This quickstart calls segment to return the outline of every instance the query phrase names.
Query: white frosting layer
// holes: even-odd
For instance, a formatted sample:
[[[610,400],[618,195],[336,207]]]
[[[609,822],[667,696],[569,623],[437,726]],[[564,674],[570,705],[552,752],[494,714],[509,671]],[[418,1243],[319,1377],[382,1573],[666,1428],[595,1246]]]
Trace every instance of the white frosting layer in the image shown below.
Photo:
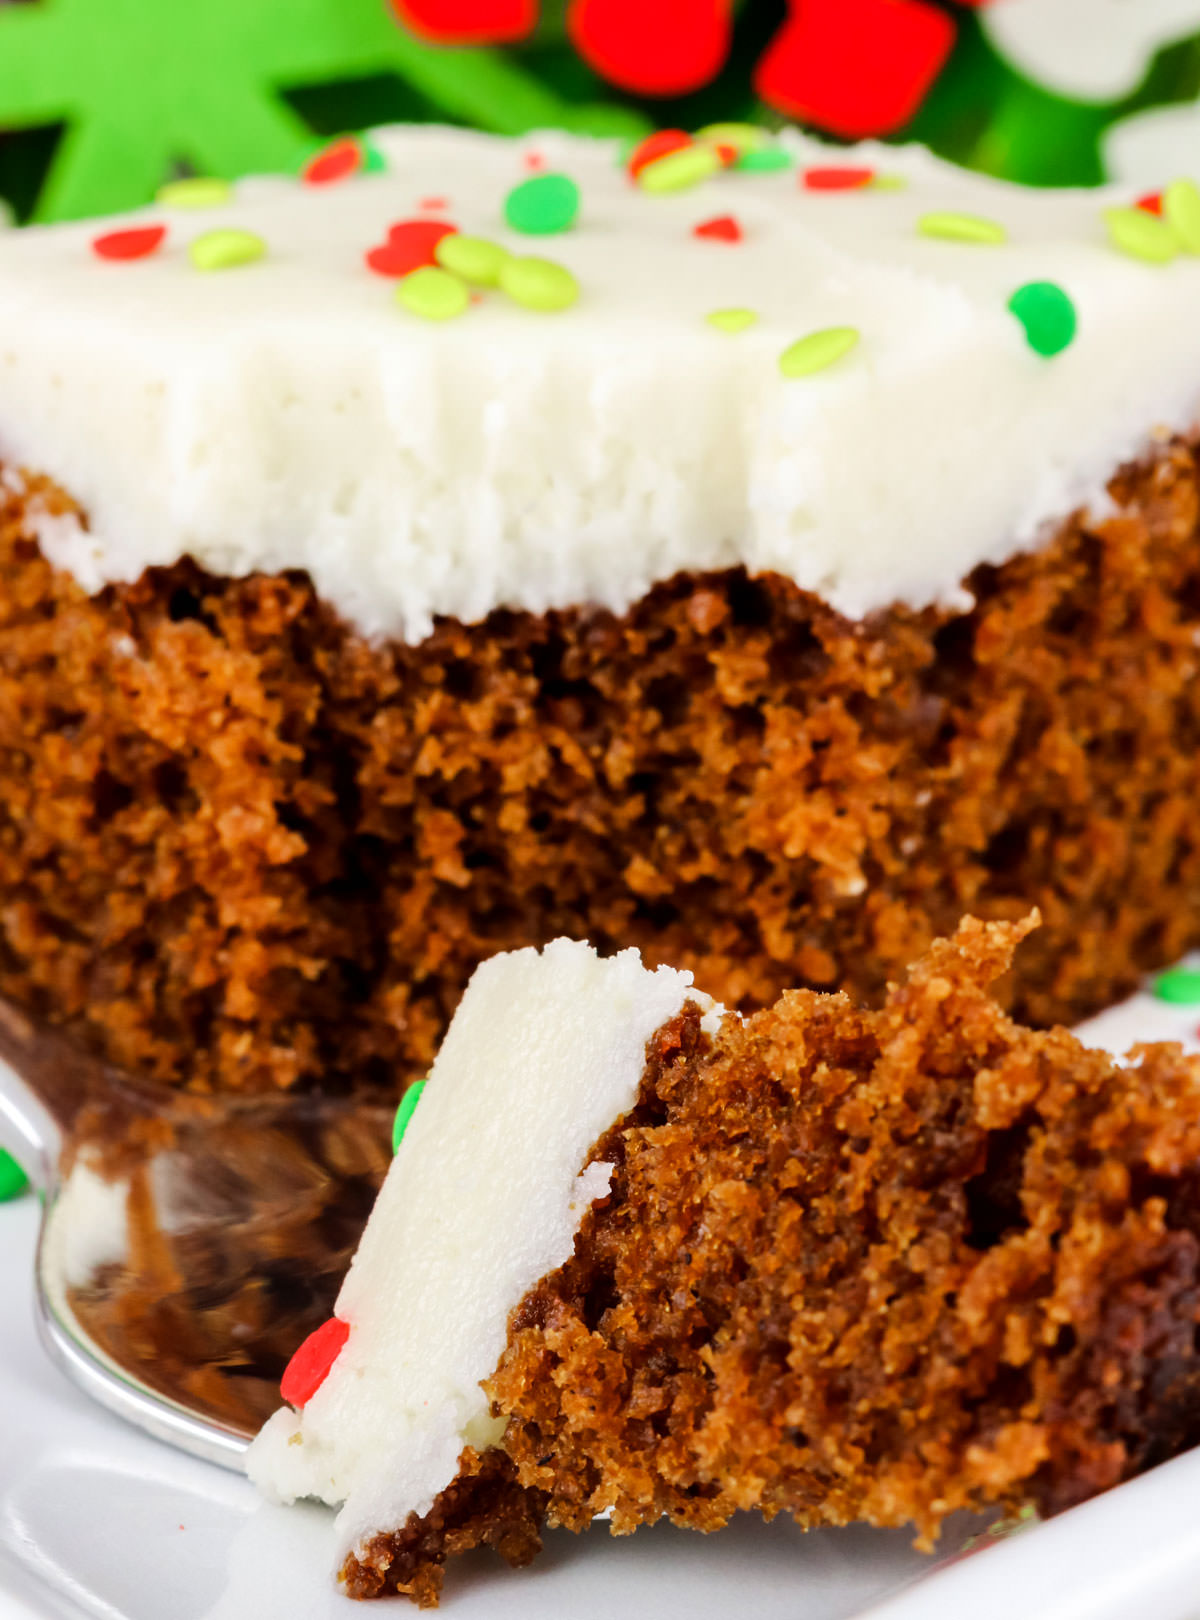
[[[652,197],[631,183],[612,144],[551,133],[514,142],[461,131],[418,128],[378,132],[390,171],[316,189],[285,178],[244,181],[231,205],[195,214],[151,209],[135,218],[170,221],[167,249],[137,264],[100,263],[88,250],[95,225],[7,233],[0,241],[0,457],[50,472],[86,506],[92,530],[48,524],[42,542],[89,590],[188,553],[220,573],[307,568],[320,592],[365,632],[422,638],[438,613],[475,621],[498,605],[535,610],[587,601],[621,609],[673,572],[735,565],[784,573],[853,617],[891,604],[949,600],[968,571],[1033,543],[1040,525],[1095,497],[1118,462],[1140,451],[1153,428],[1189,426],[1200,398],[1200,258],[1154,268],[1110,249],[1100,215],[1108,194],[1029,192],[950,168],[917,149],[831,150],[795,135],[784,142],[799,164],[867,163],[908,181],[903,190],[804,191],[794,173],[725,172],[692,191]],[[396,307],[389,283],[364,269],[363,253],[434,194],[460,229],[568,264],[583,289],[576,307],[539,316],[490,291],[459,320],[428,324]],[[554,237],[521,237],[503,227],[502,202],[532,151],[579,182],[583,204],[574,229]],[[1015,288],[1034,278],[1059,281],[1079,308],[1079,338],[1053,361],[1037,357],[1005,304]],[[862,330],[859,348],[822,375],[787,380],[777,367],[781,350],[812,330],[846,323]],[[190,268],[188,241],[227,224],[260,232],[270,250],[264,262],[208,275]],[[921,237],[915,222],[930,209],[981,212],[1008,228],[1008,244],[984,247]],[[734,305],[755,309],[759,323],[734,337],[706,325],[705,314]],[[731,212],[745,230],[739,244],[695,238],[695,224]]]
[[[316,1497],[343,1506],[336,1525],[341,1555],[375,1533],[404,1526],[410,1512],[424,1514],[453,1478],[465,1444],[483,1448],[500,1436],[479,1382],[494,1372],[503,1350],[509,1313],[536,1282],[567,1260],[589,1203],[607,1193],[611,1166],[595,1163],[580,1171],[590,1146],[634,1103],[644,1067],[646,1040],[691,997],[691,975],[664,968],[649,973],[634,950],[601,960],[588,945],[564,941],[494,957],[475,971],[457,1012],[385,1183],[337,1303],[336,1315],[351,1326],[348,1340],[322,1386],[300,1413],[285,1407],[271,1418],[249,1451],[248,1473],[274,1498]]]

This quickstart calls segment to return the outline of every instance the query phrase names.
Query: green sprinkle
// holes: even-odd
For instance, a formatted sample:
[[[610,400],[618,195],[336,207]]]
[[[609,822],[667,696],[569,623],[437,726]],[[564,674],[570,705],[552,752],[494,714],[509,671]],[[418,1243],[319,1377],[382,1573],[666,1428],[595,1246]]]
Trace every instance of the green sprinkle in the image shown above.
[[[1168,184],[1162,195],[1162,217],[1184,250],[1191,255],[1200,255],[1200,189],[1192,180],[1180,179]]]
[[[1075,307],[1069,295],[1056,283],[1045,281],[1025,283],[1015,291],[1008,302],[1008,308],[1022,324],[1030,347],[1042,357],[1052,357],[1069,347],[1076,335],[1078,322]]]
[[[1007,242],[1007,232],[1004,226],[993,220],[965,213],[945,211],[927,213],[918,220],[917,227],[919,233],[932,238],[974,244],[994,245]]]
[[[780,372],[787,378],[800,378],[809,376],[830,367],[857,346],[860,340],[860,331],[852,327],[832,327],[813,332],[791,344],[779,357]]]
[[[405,1091],[396,1113],[393,1128],[393,1154],[398,1151],[401,1143],[427,1082],[423,1080],[414,1083]]]
[[[162,186],[157,193],[156,200],[161,206],[174,208],[199,210],[222,206],[233,199],[233,186],[223,179],[197,177],[173,181]]]
[[[674,151],[646,165],[637,178],[642,191],[656,195],[663,195],[690,188],[708,179],[722,168],[721,160],[714,147],[703,144],[694,144]]]
[[[1159,219],[1142,209],[1134,207],[1112,207],[1104,210],[1104,217],[1111,244],[1120,252],[1148,263],[1162,264],[1168,262],[1176,256],[1178,245],[1172,229]]]
[[[485,238],[452,233],[441,238],[435,249],[435,257],[442,268],[472,284],[491,287],[499,283],[501,268],[510,256],[503,247]]]
[[[697,140],[734,147],[740,155],[763,148],[769,140],[768,132],[761,127],[743,122],[718,122],[707,125],[695,133]]]
[[[548,173],[534,176],[520,183],[509,192],[504,202],[504,217],[510,228],[523,234],[534,235],[558,234],[569,229],[577,217],[580,201],[579,187],[567,175]]]
[[[725,333],[736,334],[755,324],[759,318],[756,312],[747,308],[726,308],[709,312],[705,317],[708,324]]]
[[[793,159],[784,149],[778,146],[767,145],[740,153],[733,166],[738,171],[763,173],[776,172],[793,167]]]
[[[204,271],[214,271],[238,267],[252,263],[262,258],[267,250],[265,241],[254,232],[230,228],[211,231],[197,238],[190,244],[189,255],[195,268]]]
[[[428,266],[424,266],[404,276],[397,284],[394,295],[397,302],[411,313],[423,319],[434,321],[442,321],[458,317],[469,308],[470,295],[467,283],[444,269]]]
[[[7,1152],[0,1150],[0,1202],[12,1200],[21,1194],[28,1184],[27,1177],[21,1168]]]
[[[549,313],[561,311],[573,305],[579,296],[579,286],[571,272],[555,262],[536,257],[509,257],[500,268],[499,287],[515,302],[532,310]]]
[[[1175,967],[1160,975],[1153,985],[1154,994],[1159,1000],[1178,1005],[1194,1005],[1200,1003],[1200,969],[1181,967]]]
[[[381,150],[368,140],[363,139],[362,143],[363,157],[362,172],[366,174],[374,174],[386,172],[387,168],[386,160]]]

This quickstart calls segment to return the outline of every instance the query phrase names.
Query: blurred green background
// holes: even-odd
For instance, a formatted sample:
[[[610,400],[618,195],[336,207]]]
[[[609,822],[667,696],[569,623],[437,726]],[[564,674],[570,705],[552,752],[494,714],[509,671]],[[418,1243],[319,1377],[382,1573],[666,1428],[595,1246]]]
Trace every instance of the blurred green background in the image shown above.
[[[0,0],[0,190],[18,219],[71,217],[137,205],[173,173],[292,169],[321,137],[386,121],[439,119],[512,133],[551,123],[599,133],[634,134],[655,126],[696,127],[716,118],[783,122],[756,98],[752,85],[754,66],[786,17],[785,0],[745,0],[736,8],[731,55],[717,80],[685,98],[652,101],[627,95],[597,77],[567,38],[566,0],[543,0],[535,32],[515,47],[460,49],[433,45],[405,32],[381,0]],[[991,44],[981,14],[951,0],[934,0],[954,17],[958,36],[950,57],[915,118],[893,138],[916,138],[965,165],[1033,184],[1095,183],[1103,178],[1099,139],[1110,124],[1141,109],[1200,98],[1200,35],[1154,54],[1133,91],[1111,102],[1074,101],[1022,74]]]

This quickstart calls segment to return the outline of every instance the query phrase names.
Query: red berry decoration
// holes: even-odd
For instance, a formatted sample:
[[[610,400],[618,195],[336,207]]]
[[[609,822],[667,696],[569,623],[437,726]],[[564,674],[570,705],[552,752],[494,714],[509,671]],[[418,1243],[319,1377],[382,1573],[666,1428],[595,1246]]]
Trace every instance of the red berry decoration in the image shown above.
[[[712,218],[696,225],[693,229],[693,234],[699,238],[731,242],[740,242],[744,235],[736,218],[729,214]]]
[[[925,0],[790,0],[791,14],[758,64],[754,86],[765,101],[780,111],[850,140],[894,132],[911,120],[953,47],[957,25],[948,13]]]
[[[698,89],[717,76],[729,52],[731,33],[729,0],[573,0],[567,15],[568,32],[574,45],[589,65],[605,79],[627,91],[648,96],[677,96]]]
[[[301,1409],[320,1388],[347,1341],[350,1330],[348,1323],[334,1317],[325,1322],[305,1339],[291,1358],[281,1380],[280,1391],[285,1402]]]
[[[396,223],[390,227],[387,241],[369,250],[365,256],[368,267],[380,275],[399,279],[417,269],[434,265],[436,245],[447,235],[456,233],[457,227],[445,221],[426,219],[414,219]]]
[[[802,173],[801,182],[805,189],[819,191],[837,191],[861,189],[870,185],[875,178],[875,171],[867,167],[837,167],[830,166],[810,168]]]
[[[302,178],[308,185],[324,185],[342,181],[357,172],[363,165],[363,152],[360,142],[352,137],[345,137],[334,142],[315,155],[302,170]]]
[[[104,260],[123,262],[133,261],[149,257],[157,251],[166,238],[167,228],[161,224],[153,226],[129,228],[106,233],[93,238],[91,246],[96,256]]]
[[[394,15],[402,25],[420,36],[441,44],[498,44],[520,40],[531,32],[538,20],[538,0],[388,0]]]

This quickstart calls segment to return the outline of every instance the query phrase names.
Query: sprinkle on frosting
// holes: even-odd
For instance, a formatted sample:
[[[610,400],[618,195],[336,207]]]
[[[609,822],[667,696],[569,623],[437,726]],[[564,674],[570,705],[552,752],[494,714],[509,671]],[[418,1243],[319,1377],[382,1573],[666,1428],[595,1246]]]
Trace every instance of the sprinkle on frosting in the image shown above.
[[[386,241],[369,250],[365,256],[366,265],[377,274],[395,279],[407,275],[416,270],[437,263],[437,248],[446,237],[455,233],[456,227],[447,221],[423,219],[410,219],[394,223],[389,229]]]
[[[1174,258],[1179,250],[1174,233],[1165,222],[1136,207],[1117,207],[1105,208],[1104,218],[1111,244],[1124,255],[1155,264],[1165,264]]]
[[[767,144],[769,137],[766,130],[759,126],[741,122],[721,122],[708,125],[697,131],[696,139],[733,147],[739,157],[746,152],[760,149]]]
[[[637,179],[646,166],[676,151],[690,147],[693,143],[692,137],[682,130],[666,129],[654,132],[635,144],[626,159],[626,166],[632,178]]]
[[[692,143],[646,165],[638,174],[638,181],[643,191],[655,195],[661,195],[688,189],[708,179],[723,167],[722,160],[715,147],[706,143]]]
[[[333,1316],[304,1340],[290,1360],[281,1379],[280,1390],[283,1399],[292,1407],[303,1408],[322,1385],[349,1338],[350,1328],[346,1322]]]
[[[702,221],[693,227],[693,233],[697,238],[727,242],[740,242],[743,238],[743,230],[734,215],[725,214]]]
[[[443,321],[456,318],[466,312],[470,303],[470,293],[467,284],[458,277],[437,266],[423,266],[403,276],[397,285],[395,296],[398,303],[414,315],[429,321]]]
[[[793,167],[793,158],[782,146],[766,145],[744,151],[740,154],[734,166],[737,170],[756,173],[765,173],[781,171]]]
[[[790,379],[807,377],[829,368],[855,348],[860,340],[860,333],[856,327],[838,326],[815,331],[792,343],[779,357],[779,368],[783,376]]]
[[[410,1085],[403,1095],[394,1118],[392,1144],[394,1153],[398,1150],[427,1083],[424,1079]]]
[[[578,283],[570,271],[557,263],[538,257],[510,257],[500,267],[499,286],[508,297],[521,306],[542,313],[555,313],[566,309],[577,301],[579,294]]]
[[[564,173],[544,173],[520,183],[509,192],[504,204],[504,217],[510,228],[523,234],[534,235],[558,234],[572,228],[578,214],[580,201],[578,185]]]
[[[730,334],[740,333],[756,323],[759,317],[755,311],[747,308],[733,307],[711,311],[705,317],[707,323],[720,331]]]
[[[1161,217],[1163,209],[1163,196],[1161,190],[1145,194],[1137,199],[1135,206],[1140,209],[1156,217]]]
[[[305,163],[300,176],[306,184],[316,186],[337,183],[347,179],[364,167],[364,153],[360,141],[353,137],[343,137],[324,147]]]
[[[1200,190],[1194,182],[1188,179],[1178,179],[1167,186],[1162,197],[1162,217],[1185,252],[1194,255],[1200,255]]]
[[[1177,966],[1160,975],[1154,983],[1154,994],[1160,1000],[1170,1003],[1189,1006],[1200,1004],[1200,969]]]
[[[839,191],[863,189],[872,185],[876,177],[874,168],[858,166],[821,166],[806,168],[799,178],[804,189],[819,191]]]
[[[1007,230],[999,222],[969,213],[949,211],[933,211],[921,216],[917,224],[918,233],[931,238],[972,244],[993,245],[1004,243],[1007,239]]]
[[[125,262],[145,259],[158,251],[167,236],[166,226],[161,225],[114,230],[97,236],[92,241],[92,249],[98,258],[110,261]]]
[[[219,207],[233,201],[234,189],[230,183],[222,179],[206,177],[193,177],[167,183],[158,191],[156,199],[161,206],[178,209],[199,210]]]
[[[1032,281],[1020,286],[1009,299],[1008,307],[1022,324],[1030,347],[1038,354],[1048,359],[1069,347],[1076,335],[1078,322],[1074,303],[1064,289],[1055,283],[1046,281]]]
[[[261,259],[266,255],[267,245],[261,236],[254,232],[242,229],[228,228],[210,231],[195,239],[189,247],[189,256],[195,268],[202,271],[219,271],[248,265]]]
[[[435,260],[441,267],[471,284],[488,287],[498,285],[502,267],[510,256],[504,247],[485,238],[452,232],[446,234],[437,242],[434,252]]]

